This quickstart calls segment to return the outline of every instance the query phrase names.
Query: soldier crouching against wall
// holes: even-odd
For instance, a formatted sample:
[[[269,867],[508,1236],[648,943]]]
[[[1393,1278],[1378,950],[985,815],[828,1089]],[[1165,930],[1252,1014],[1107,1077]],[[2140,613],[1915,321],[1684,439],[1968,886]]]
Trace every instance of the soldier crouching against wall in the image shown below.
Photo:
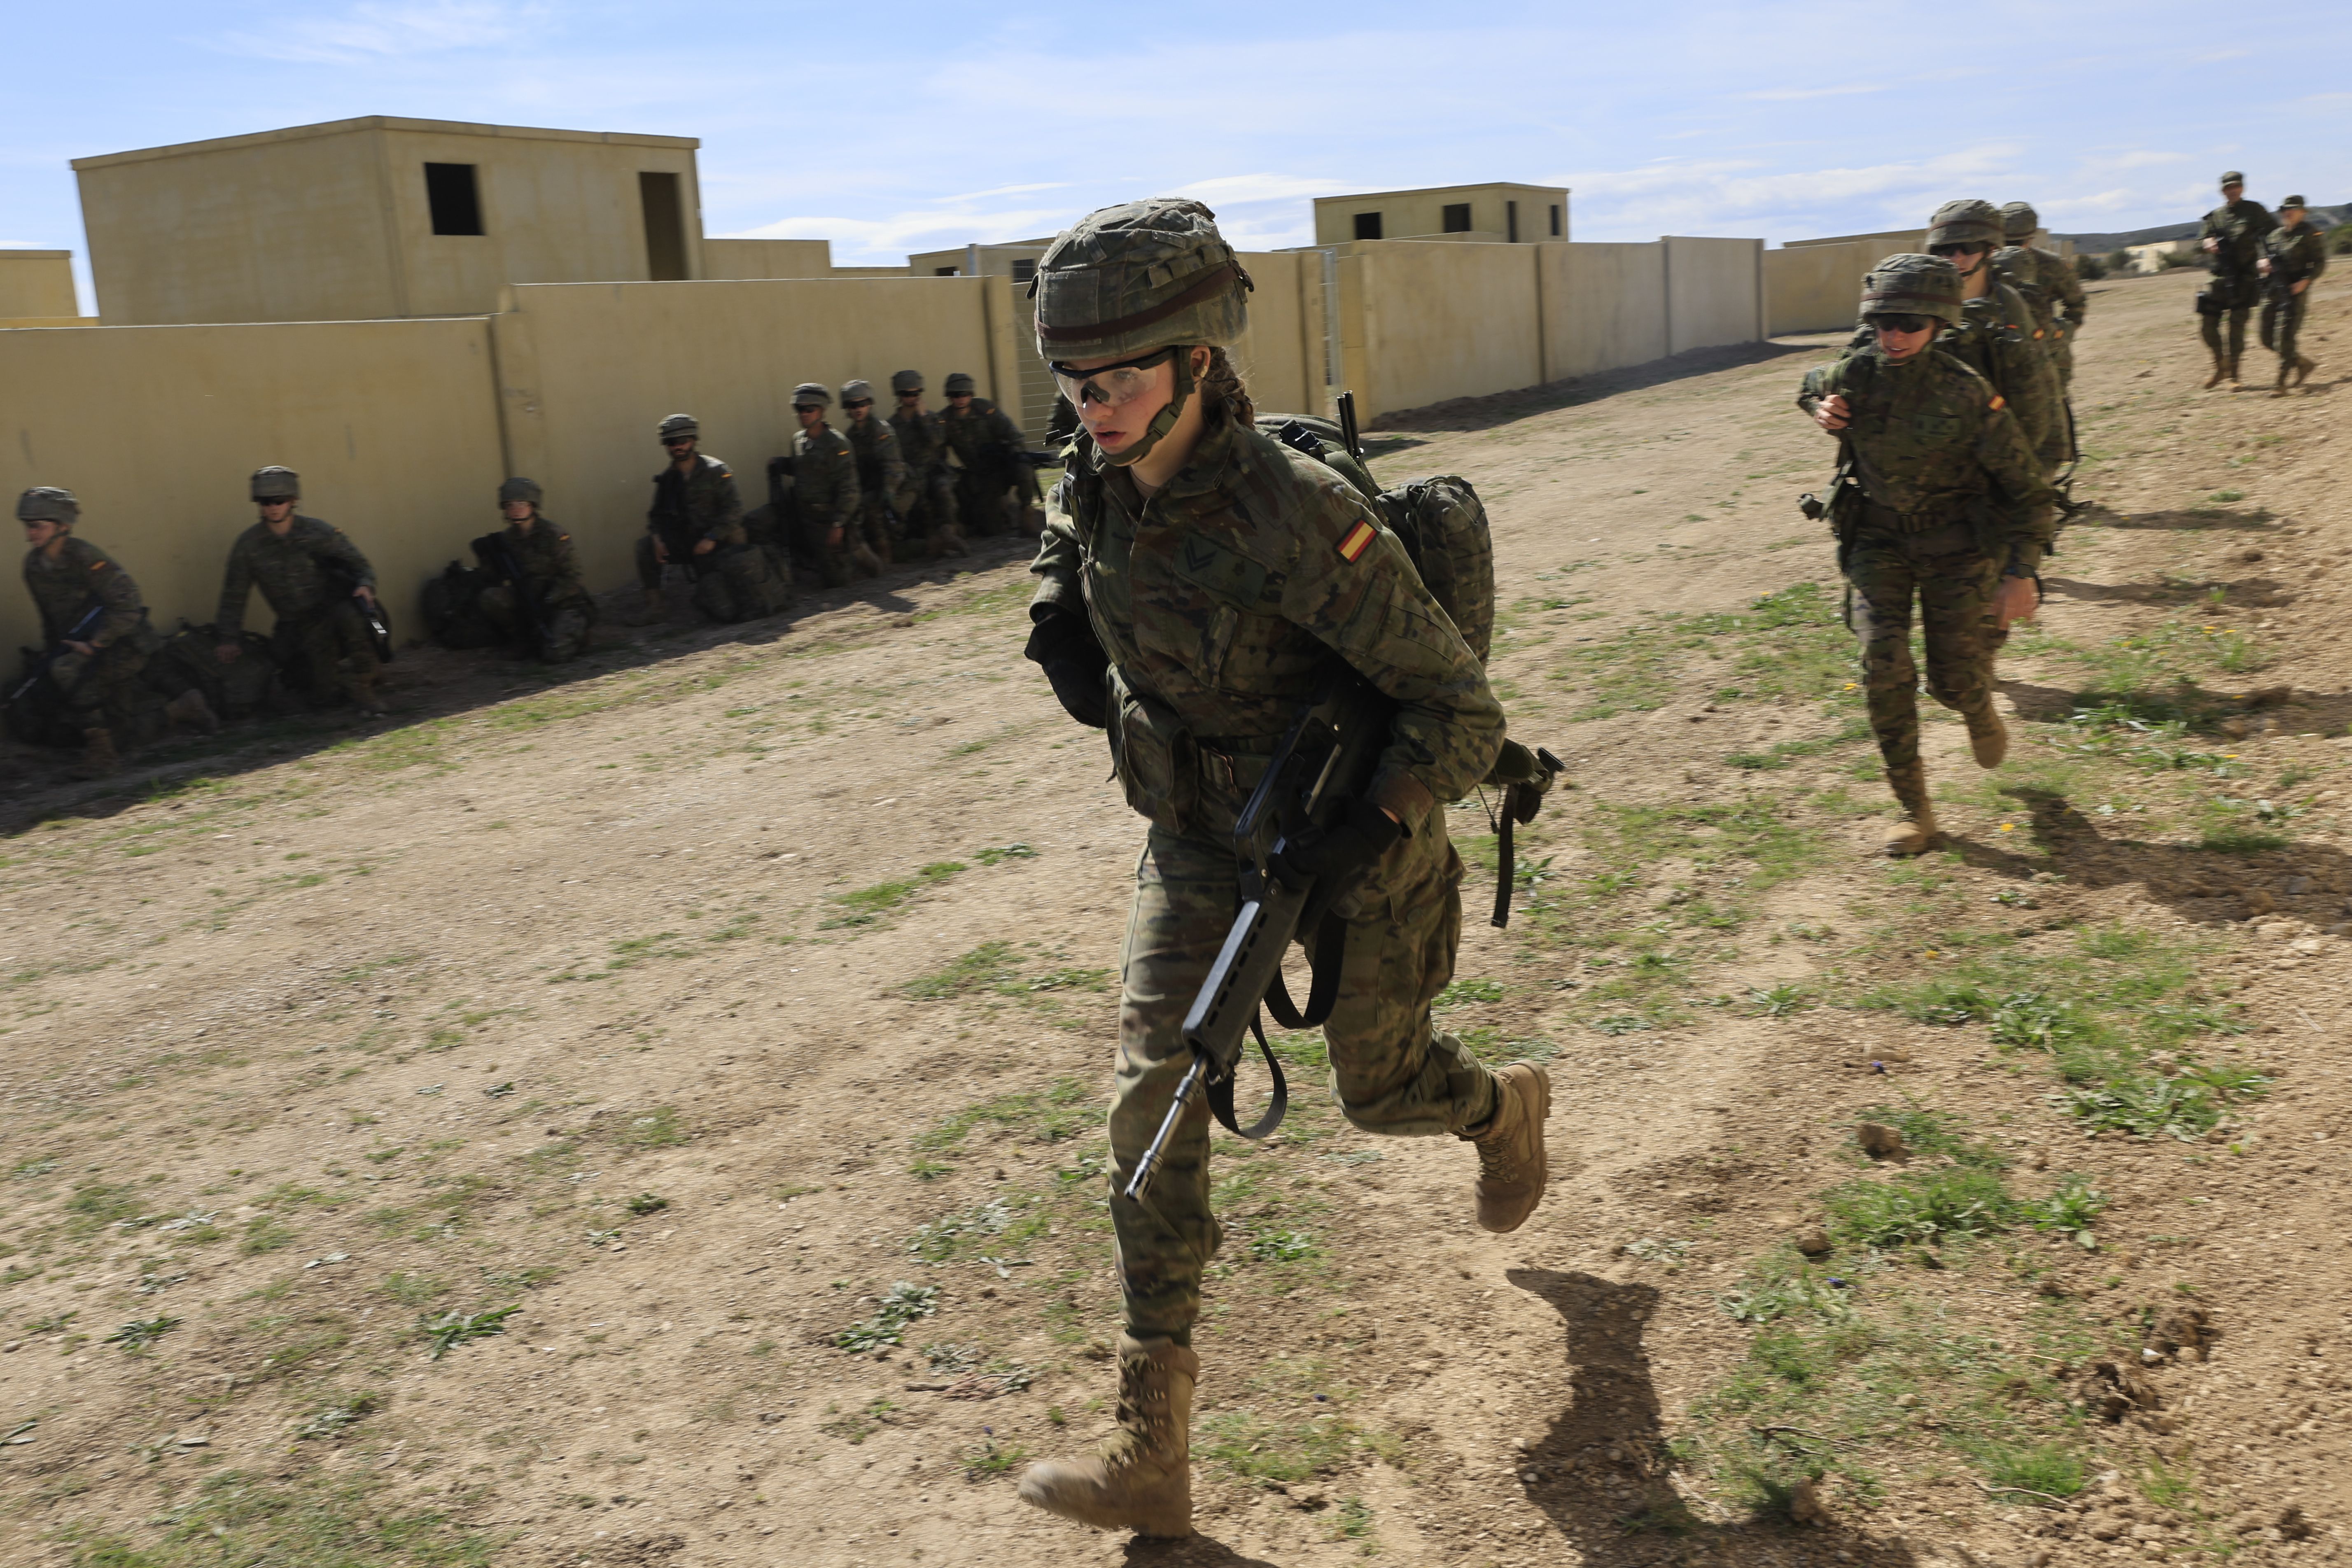
[[[849,421],[843,433],[854,452],[859,489],[859,524],[865,544],[882,566],[894,563],[903,542],[903,521],[912,503],[913,492],[908,466],[902,458],[896,432],[887,419],[875,416],[873,388],[865,380],[851,380],[842,387],[842,407]]]
[[[856,457],[847,437],[831,427],[824,416],[833,395],[822,383],[800,383],[793,394],[793,411],[801,428],[793,439],[793,497],[803,555],[815,563],[829,587],[845,586],[855,574],[879,575],[883,562],[856,531],[860,521],[861,493]]]
[[[1370,785],[1338,823],[1283,850],[1303,877],[1370,878],[1336,906],[1346,955],[1325,1029],[1338,1100],[1351,1123],[1377,1134],[1461,1137],[1477,1147],[1476,1221],[1488,1231],[1515,1230],[1544,1194],[1548,1076],[1529,1062],[1491,1071],[1432,1023],[1431,1001],[1450,978],[1460,933],[1462,863],[1447,838],[1444,806],[1486,775],[1505,742],[1504,715],[1481,667],[1391,534],[1341,476],[1254,429],[1251,403],[1226,354],[1245,330],[1247,279],[1202,205],[1167,198],[1100,210],[1056,239],[1037,269],[1037,344],[1082,419],[1032,571],[1038,577],[1029,651],[1074,719],[1113,731],[1115,767],[1130,804],[1150,821],[1125,941],[1109,1181],[1125,1320],[1118,1343],[1118,1429],[1089,1458],[1032,1466],[1019,1487],[1024,1500],[1087,1525],[1172,1537],[1191,1531],[1189,1422],[1202,1361],[1191,1345],[1205,1266],[1222,1238],[1210,1205],[1208,1108],[1197,1100],[1178,1128],[1147,1205],[1122,1195],[1189,1063],[1181,1020],[1230,930],[1242,898],[1231,830],[1282,731],[1335,673],[1350,668],[1395,704],[1391,732]]]
[[[593,600],[585,590],[570,535],[539,511],[543,489],[530,479],[517,477],[504,480],[497,493],[506,527],[474,542],[474,553],[497,580],[481,593],[478,607],[513,651],[551,664],[567,661],[585,650],[595,616]]]
[[[965,530],[976,538],[1011,532],[1026,498],[1018,489],[1034,483],[1034,475],[1022,465],[1023,436],[1009,416],[989,399],[976,395],[975,379],[967,373],[951,373],[943,384],[948,405],[940,415],[944,437],[959,466],[957,493],[959,515]]]
[[[665,609],[662,585],[665,568],[675,563],[691,574],[695,608],[709,620],[728,624],[770,614],[780,608],[789,590],[762,551],[750,543],[743,523],[743,510],[731,470],[724,461],[698,451],[698,424],[691,415],[675,413],[658,423],[657,436],[671,462],[654,477],[655,497],[647,515],[647,533],[638,541],[635,561],[645,600],[631,624],[646,626],[662,618]]]
[[[151,628],[137,584],[106,551],[71,533],[80,510],[72,491],[42,486],[23,492],[16,509],[29,547],[22,572],[40,618],[44,641],[52,652],[42,678],[63,714],[63,721],[83,740],[84,752],[77,772],[93,779],[113,772],[121,763],[112,726],[114,713],[131,705],[149,658],[161,640]],[[205,730],[216,727],[200,694],[191,692],[171,704],[172,717]]]
[[[242,657],[241,632],[250,591],[257,585],[278,621],[271,638],[271,657],[289,680],[313,702],[326,702],[338,690],[370,717],[387,712],[377,690],[381,660],[359,606],[375,605],[375,576],[365,556],[340,531],[321,520],[296,514],[299,477],[289,468],[270,465],[253,474],[249,494],[259,509],[259,521],[236,539],[230,552],[215,625],[217,658],[226,665]]]
[[[2053,538],[2055,500],[2042,463],[2001,395],[1982,376],[1937,344],[1937,332],[1961,319],[1963,282],[1960,271],[1940,258],[1901,254],[1884,259],[1865,280],[1861,312],[1875,341],[1836,364],[1809,372],[1796,402],[1825,430],[1838,435],[1842,457],[1827,512],[1836,534],[1840,569],[1851,586],[1868,710],[1890,785],[1906,817],[1885,839],[1886,853],[1911,857],[1935,847],[1937,830],[1920,754],[1916,669],[1910,650],[1912,603],[1919,602],[1931,695],[1966,720],[1975,761],[1990,769],[2004,760],[2008,735],[1993,704],[1993,662],[2011,622],[2030,619],[2039,606],[2038,569]]]
[[[932,557],[968,555],[959,527],[954,473],[947,464],[948,447],[940,414],[923,408],[924,382],[919,371],[903,370],[893,374],[891,383],[897,407],[889,420],[908,470],[911,501],[902,516],[908,539],[920,535]]]

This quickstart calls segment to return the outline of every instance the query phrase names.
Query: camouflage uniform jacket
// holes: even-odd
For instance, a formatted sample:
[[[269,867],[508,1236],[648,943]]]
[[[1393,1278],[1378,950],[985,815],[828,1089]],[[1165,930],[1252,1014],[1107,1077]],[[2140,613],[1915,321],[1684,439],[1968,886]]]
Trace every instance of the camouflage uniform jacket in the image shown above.
[[[862,420],[853,420],[844,431],[855,453],[860,487],[865,493],[891,499],[899,495],[908,481],[908,464],[902,458],[899,441],[889,422],[869,414]]]
[[[2012,283],[2035,309],[2037,320],[2046,326],[2062,311],[2065,322],[2078,326],[2084,319],[2086,296],[2074,265],[2054,253],[2030,247],[2008,247],[1995,253],[1992,259],[2006,279]]]
[[[951,403],[939,414],[944,440],[966,470],[982,467],[983,451],[992,445],[1019,449],[1023,439],[1020,430],[1007,416],[988,399],[973,396],[965,412],[959,414]]]
[[[654,476],[655,500],[648,513],[647,529],[675,550],[708,539],[721,548],[744,542],[743,509],[730,468],[721,459],[698,451],[693,464],[682,476],[673,464]]]
[[[1977,371],[2005,399],[2030,444],[2047,468],[2054,470],[2071,456],[2063,395],[2043,330],[2037,323],[2034,310],[2018,290],[1996,278],[1985,294],[1964,302],[1962,323],[1941,330],[1933,345]],[[1866,323],[1857,329],[1847,348],[1848,356],[1875,348],[1875,333]]]
[[[257,521],[238,537],[231,549],[215,619],[215,632],[222,641],[233,641],[241,631],[250,590],[257,585],[270,608],[281,622],[311,614],[346,591],[340,582],[331,582],[321,563],[330,563],[356,585],[374,586],[373,566],[347,538],[325,521],[297,514],[284,537],[274,534],[266,523]]]
[[[847,526],[857,518],[861,497],[856,452],[841,432],[829,426],[816,432],[803,431],[794,436],[793,446],[793,494],[803,520],[828,528]]]
[[[545,584],[544,595],[549,602],[583,591],[582,576],[570,534],[541,514],[527,530],[509,521],[500,534],[528,580]]]
[[[1202,748],[1238,755],[1266,753],[1340,658],[1397,704],[1391,739],[1381,756],[1370,794],[1417,834],[1434,804],[1462,797],[1492,768],[1504,739],[1504,716],[1481,664],[1424,587],[1400,542],[1341,475],[1259,433],[1219,420],[1166,486],[1145,500],[1126,470],[1109,466],[1082,436],[1054,493],[1033,573],[1041,579],[1034,602],[1087,615],[1120,682],[1167,705]]]
[[[1863,499],[1893,513],[1904,531],[1924,531],[1964,520],[1978,521],[1986,552],[2001,557],[2005,574],[2034,575],[2054,536],[2055,493],[2045,481],[2045,471],[2003,398],[1974,369],[1945,350],[1941,342],[1904,363],[1889,361],[1876,344],[1807,374],[1796,403],[1809,414],[1822,398],[1840,393],[1847,399],[1848,426],[1840,435],[1843,483],[1831,510],[1843,540],[1852,527],[1846,489],[1857,488]]]
[[[29,551],[23,565],[25,582],[40,615],[44,640],[51,644],[58,642],[94,601],[106,610],[95,628],[79,639],[103,648],[135,632],[147,614],[135,582],[101,548],[79,537],[68,535],[58,558],[53,561],[43,548]]]
[[[2263,253],[2272,263],[2267,281],[2274,285],[2317,279],[2326,268],[2326,236],[2306,221],[2291,229],[2280,226],[2263,237]]]
[[[2218,238],[2221,244],[2209,258],[2210,268],[2216,276],[2251,278],[2263,250],[2263,238],[2278,226],[2276,217],[2260,204],[2242,198],[2218,207],[2205,215],[2199,234],[2199,239]]]
[[[895,434],[901,457],[913,474],[923,477],[945,464],[948,442],[940,414],[929,410],[915,414],[901,412],[891,414],[888,423]]]

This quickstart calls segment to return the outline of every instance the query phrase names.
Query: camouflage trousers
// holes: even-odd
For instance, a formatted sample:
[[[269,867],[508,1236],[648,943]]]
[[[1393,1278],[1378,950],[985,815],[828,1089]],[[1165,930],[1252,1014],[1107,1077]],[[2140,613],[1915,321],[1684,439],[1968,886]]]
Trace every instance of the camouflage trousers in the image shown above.
[[[133,704],[149,658],[141,636],[135,635],[110,644],[89,657],[68,651],[60,655],[49,668],[49,678],[58,697],[64,718],[76,731],[110,728],[120,714]]]
[[[2306,295],[2273,294],[2264,303],[2260,322],[2260,340],[2263,347],[2274,351],[2281,360],[2283,368],[2292,369],[2298,358],[2297,341],[2305,312]]]
[[[312,703],[330,703],[339,695],[359,696],[380,668],[375,647],[355,601],[339,595],[307,611],[278,619],[269,637],[271,656],[289,685]]]
[[[933,555],[948,552],[945,546],[961,542],[954,473],[941,466],[913,480],[908,487],[908,499],[902,511],[908,540],[920,540]]]
[[[2078,323],[2061,319],[2053,321],[2050,358],[2061,383],[2062,394],[2070,391],[2074,370],[2073,337],[2079,329]]]
[[[782,560],[767,548],[755,544],[723,546],[700,555],[670,551],[670,563],[684,563],[693,578],[692,600],[698,611],[709,620],[728,625],[776,614],[789,603],[791,578]],[[636,564],[641,585],[650,594],[660,593],[665,565],[655,552],[653,535],[641,536],[636,545]]]
[[[2000,562],[1978,551],[1970,527],[1963,522],[1909,535],[1864,521],[1843,564],[1854,595],[1852,625],[1861,643],[1861,666],[1868,712],[1890,785],[1907,806],[1926,801],[1916,694],[1918,677],[1910,639],[1914,600],[1917,603],[1927,659],[1928,690],[1939,704],[1962,713],[1981,710],[1991,702],[1994,658],[2007,635],[1997,627],[1992,607],[2000,579]]]
[[[2243,355],[2247,325],[2258,296],[2259,284],[2252,276],[2216,275],[2202,292],[2206,301],[2217,307],[2211,313],[2200,312],[2200,335],[2208,349],[2217,354],[2224,353],[2223,320],[2227,318],[2226,358],[2233,366]]]
[[[866,492],[861,499],[858,531],[866,545],[884,564],[890,564],[897,559],[903,542],[902,514],[878,492]]]
[[[1124,952],[1115,1103],[1110,1114],[1111,1198],[1127,1331],[1139,1337],[1170,1335],[1185,1343],[1200,1310],[1202,1273],[1223,1237],[1210,1205],[1210,1112],[1198,1100],[1171,1143],[1166,1164],[1142,1205],[1120,1195],[1137,1161],[1159,1128],[1190,1058],[1181,1023],[1232,926],[1240,901],[1234,855],[1228,838],[1199,830],[1179,834],[1154,826],[1140,857]],[[1488,1120],[1494,1112],[1495,1077],[1453,1036],[1433,1031],[1431,1002],[1452,977],[1461,926],[1462,863],[1444,837],[1440,812],[1383,865],[1382,883],[1349,901],[1342,982],[1331,1016],[1324,1026],[1333,1097],[1350,1123],[1374,1134],[1426,1136],[1462,1131]],[[1261,1063],[1244,1073],[1239,1118],[1246,1126],[1266,1080]]]
[[[485,587],[478,602],[480,611],[508,644],[551,664],[574,658],[587,647],[594,616],[593,602],[581,590],[557,595],[552,604],[532,606],[539,624],[527,628],[517,611],[512,589],[503,582]],[[528,589],[535,597],[541,591],[535,583]]]

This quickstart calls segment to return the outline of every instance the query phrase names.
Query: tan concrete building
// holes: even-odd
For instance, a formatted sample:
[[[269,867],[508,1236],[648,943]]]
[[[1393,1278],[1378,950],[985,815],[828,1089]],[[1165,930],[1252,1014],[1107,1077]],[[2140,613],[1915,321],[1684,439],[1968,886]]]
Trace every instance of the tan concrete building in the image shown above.
[[[1024,241],[969,245],[949,250],[910,254],[908,268],[914,277],[1003,277],[1012,279],[1022,352],[1017,357],[1019,398],[1005,408],[1026,436],[1039,439],[1050,419],[1056,394],[1051,376],[1034,351],[1034,304],[1028,298],[1027,286],[1034,278],[1039,260],[1054,241],[1048,237]],[[932,379],[931,396],[936,403],[940,371],[926,369]]]
[[[521,128],[375,116],[75,160],[100,310],[110,323],[147,324],[411,318],[491,312],[509,284],[689,279],[703,276],[695,138]]]
[[[1315,244],[1326,246],[1358,240],[1434,238],[1483,242],[1522,243],[1569,239],[1569,190],[1565,188],[1501,183],[1315,198]]]
[[[78,316],[77,297],[71,269],[71,254],[68,250],[0,249],[0,321],[21,321],[70,319]]]

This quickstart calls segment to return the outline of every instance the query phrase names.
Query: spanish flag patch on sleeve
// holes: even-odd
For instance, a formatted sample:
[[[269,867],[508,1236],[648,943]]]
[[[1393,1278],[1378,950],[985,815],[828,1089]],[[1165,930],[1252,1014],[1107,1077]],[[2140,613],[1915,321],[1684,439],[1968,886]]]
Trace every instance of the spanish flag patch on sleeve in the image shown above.
[[[1343,559],[1351,563],[1357,561],[1369,547],[1376,535],[1376,529],[1370,521],[1359,521],[1339,543],[1338,550]]]
[[[1991,398],[1989,405],[1990,410],[1998,411],[2005,407],[2005,398],[1996,394]]]

